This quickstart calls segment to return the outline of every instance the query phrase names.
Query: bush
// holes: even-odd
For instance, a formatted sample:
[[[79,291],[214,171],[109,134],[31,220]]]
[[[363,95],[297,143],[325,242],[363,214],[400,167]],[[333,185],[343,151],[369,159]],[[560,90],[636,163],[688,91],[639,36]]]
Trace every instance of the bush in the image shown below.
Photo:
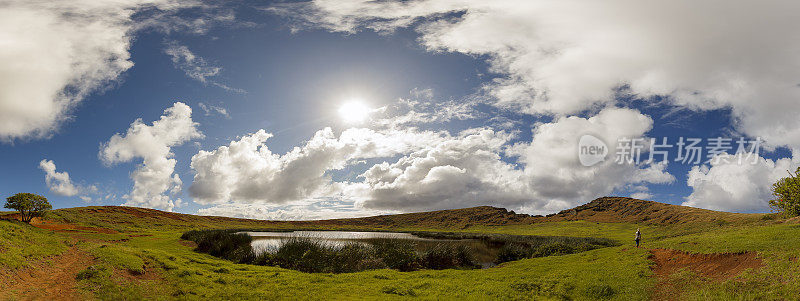
[[[789,217],[800,216],[800,167],[793,173],[789,172],[789,177],[783,178],[773,184],[772,190],[773,195],[777,198],[769,201],[770,207],[775,211],[780,212]]]

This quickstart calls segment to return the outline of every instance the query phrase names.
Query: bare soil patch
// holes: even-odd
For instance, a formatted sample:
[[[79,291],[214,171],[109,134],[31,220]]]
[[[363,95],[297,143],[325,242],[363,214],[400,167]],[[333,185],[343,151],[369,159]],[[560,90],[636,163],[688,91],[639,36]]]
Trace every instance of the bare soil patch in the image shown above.
[[[711,281],[724,281],[736,276],[748,269],[759,269],[763,264],[762,260],[758,258],[756,252],[732,253],[697,254],[668,249],[652,249],[649,259],[654,261],[653,271],[658,280],[655,291],[652,297],[653,300],[678,300],[681,291],[669,277],[685,268]]]
[[[76,274],[92,264],[94,260],[92,256],[80,250],[76,247],[72,247],[60,255],[48,258],[25,268],[13,271],[0,271],[0,287],[4,287],[0,292],[0,299],[5,300],[9,299],[32,300],[78,300],[83,299],[77,289]]]

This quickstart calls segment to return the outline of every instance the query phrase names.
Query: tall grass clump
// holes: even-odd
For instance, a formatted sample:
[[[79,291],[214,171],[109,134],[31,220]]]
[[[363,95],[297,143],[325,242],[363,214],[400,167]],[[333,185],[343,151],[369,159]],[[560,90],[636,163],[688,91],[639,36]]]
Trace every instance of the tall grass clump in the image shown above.
[[[275,266],[307,272],[342,273],[355,272],[372,269],[387,268],[385,264],[374,256],[374,252],[370,246],[356,243],[348,243],[340,246],[330,245],[316,239],[301,237],[295,237],[283,242],[274,252],[264,252],[255,257],[254,264]]]
[[[193,241],[197,244],[196,251],[240,263],[251,263],[254,259],[254,253],[251,245],[252,241],[252,237],[247,234],[241,233],[236,233],[238,230],[193,230],[185,233],[181,236],[181,239]]]
[[[421,261],[423,266],[429,269],[444,269],[461,267],[476,268],[480,266],[475,260],[469,247],[464,245],[457,245],[445,243],[440,243],[424,252],[421,257]]]
[[[377,239],[370,242],[372,246],[375,256],[381,260],[387,267],[401,271],[411,271],[419,269],[422,267],[419,256],[416,250],[416,246],[414,242],[408,240],[390,239]]]

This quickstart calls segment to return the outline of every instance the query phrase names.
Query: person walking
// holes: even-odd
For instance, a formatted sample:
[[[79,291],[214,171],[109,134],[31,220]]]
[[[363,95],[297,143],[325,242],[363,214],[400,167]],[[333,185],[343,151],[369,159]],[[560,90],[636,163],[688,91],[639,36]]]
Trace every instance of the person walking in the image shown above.
[[[635,234],[635,239],[636,247],[639,248],[641,238],[641,234],[639,228],[637,228],[637,230]]]

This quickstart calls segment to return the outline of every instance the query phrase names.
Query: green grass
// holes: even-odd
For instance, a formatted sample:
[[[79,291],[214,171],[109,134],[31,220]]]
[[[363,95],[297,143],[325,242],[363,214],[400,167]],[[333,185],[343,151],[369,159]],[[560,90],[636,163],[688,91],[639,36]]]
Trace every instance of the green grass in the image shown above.
[[[764,263],[763,269],[748,271],[727,281],[710,281],[688,271],[677,273],[670,279],[683,293],[679,298],[691,300],[710,300],[795,299],[800,286],[800,225],[784,224],[778,218],[741,222],[719,222],[680,224],[665,226],[624,223],[565,222],[499,226],[471,226],[464,229],[414,228],[382,228],[382,230],[427,231],[609,238],[624,245],[572,254],[528,259],[505,263],[495,268],[477,270],[424,270],[407,272],[385,269],[339,274],[302,272],[275,267],[240,264],[197,252],[180,240],[181,233],[191,229],[255,228],[290,229],[297,225],[248,221],[201,219],[193,220],[141,218],[117,213],[102,215],[79,210],[58,210],[50,217],[59,221],[118,230],[121,234],[103,234],[86,231],[69,234],[87,240],[77,246],[95,257],[94,268],[81,271],[80,288],[90,297],[109,300],[164,299],[200,300],[211,299],[390,299],[420,298],[432,299],[641,300],[649,299],[658,281],[652,275],[648,248],[668,248],[698,253],[755,252]],[[68,234],[53,233],[16,222],[0,221],[0,267],[16,267],[64,252]],[[643,249],[631,248],[633,233],[639,227],[644,234]]]
[[[14,269],[26,266],[31,262],[50,256],[61,254],[67,247],[64,238],[54,234],[50,231],[40,229],[21,222],[16,221],[0,220],[0,255],[0,268],[7,268]]]
[[[94,244],[88,247],[90,253],[98,259],[111,266],[116,268],[126,270],[133,274],[141,274],[145,272],[145,265],[144,261],[140,256],[140,250],[122,245]]]
[[[715,229],[682,236],[669,238],[654,242],[652,246],[658,248],[668,248],[700,253],[716,253],[758,251],[786,251],[797,250],[800,245],[800,224],[775,224],[754,227],[750,226]]]
[[[602,249],[576,254],[522,260],[505,264],[496,268],[481,270],[454,270],[402,272],[391,270],[376,270],[364,272],[340,274],[312,274],[272,267],[237,264],[207,255],[194,252],[190,248],[178,244],[178,237],[162,237],[156,240],[133,240],[129,242],[143,248],[148,257],[164,269],[169,280],[176,285],[173,289],[173,294],[189,299],[274,299],[278,298],[389,299],[410,296],[451,299],[524,298],[538,297],[558,299],[567,296],[587,298],[599,294],[610,294],[612,299],[628,300],[647,299],[641,293],[651,286],[646,250],[627,250],[622,252],[620,247]]]

